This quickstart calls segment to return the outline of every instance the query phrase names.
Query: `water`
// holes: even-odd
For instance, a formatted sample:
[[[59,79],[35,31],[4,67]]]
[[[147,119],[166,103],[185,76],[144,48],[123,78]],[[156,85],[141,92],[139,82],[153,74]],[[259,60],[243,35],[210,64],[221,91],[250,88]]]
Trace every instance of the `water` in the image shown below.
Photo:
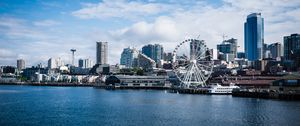
[[[52,87],[30,86],[8,86],[0,85],[0,126],[11,125],[103,125],[136,125],[140,126],[165,125],[184,125],[188,126],[199,125],[271,125],[277,125],[281,126],[292,125],[300,125],[300,102],[283,101],[232,97],[228,95],[200,95],[180,94],[166,93],[165,91],[151,90],[110,90],[98,89],[90,87]]]

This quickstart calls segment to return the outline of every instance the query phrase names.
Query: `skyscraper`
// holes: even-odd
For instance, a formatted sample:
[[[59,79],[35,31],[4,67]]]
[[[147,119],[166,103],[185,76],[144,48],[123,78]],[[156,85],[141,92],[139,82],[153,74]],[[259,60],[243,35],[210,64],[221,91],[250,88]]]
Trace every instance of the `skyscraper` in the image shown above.
[[[134,59],[138,57],[138,52],[135,48],[127,47],[129,48],[124,48],[122,54],[121,53],[120,64],[123,65],[124,65],[128,68],[133,67],[133,65]]]
[[[106,42],[96,42],[96,54],[97,62],[95,63],[100,64],[107,64],[108,50],[108,43]]]
[[[155,45],[149,44],[142,47],[142,53],[154,60],[156,63],[161,62],[159,61],[163,59],[163,55],[164,51],[163,50],[163,46],[158,44],[153,44]]]
[[[263,52],[264,34],[264,20],[261,16],[261,13],[253,13],[247,16],[247,20],[244,25],[244,29],[245,49],[245,54],[247,59],[251,61],[252,61],[264,58],[263,57]]]
[[[25,61],[22,59],[18,59],[17,62],[17,69],[20,71],[25,68]]]
[[[284,58],[287,60],[297,60],[297,58],[300,58],[300,34],[292,34],[289,36],[284,36]]]

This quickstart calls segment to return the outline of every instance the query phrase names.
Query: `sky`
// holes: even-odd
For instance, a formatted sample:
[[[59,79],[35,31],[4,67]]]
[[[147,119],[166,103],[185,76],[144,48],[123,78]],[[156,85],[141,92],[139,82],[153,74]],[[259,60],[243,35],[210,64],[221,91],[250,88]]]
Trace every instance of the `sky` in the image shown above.
[[[71,48],[76,48],[75,58],[76,62],[79,58],[89,58],[96,61],[96,41],[108,41],[108,59],[110,64],[115,64],[119,63],[121,54],[123,49],[130,46],[139,49],[144,45],[149,44],[162,44],[166,52],[170,52],[174,50],[175,46],[182,41],[189,38],[198,38],[204,40],[209,48],[214,48],[223,40],[222,36],[225,34],[228,38],[234,38],[238,39],[239,51],[244,51],[244,25],[247,15],[256,12],[261,12],[264,19],[264,35],[265,43],[283,42],[283,37],[295,33],[300,33],[300,0],[138,0],[136,1],[116,0],[12,0],[0,0],[0,65],[16,65],[16,59],[24,59],[27,67],[41,63],[47,65],[48,58],[59,58],[63,59],[65,63],[71,63]]]

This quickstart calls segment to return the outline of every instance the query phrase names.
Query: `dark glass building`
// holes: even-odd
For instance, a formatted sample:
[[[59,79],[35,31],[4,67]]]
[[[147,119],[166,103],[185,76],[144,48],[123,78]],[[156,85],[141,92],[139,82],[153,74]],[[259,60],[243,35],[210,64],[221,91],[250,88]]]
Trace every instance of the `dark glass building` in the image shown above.
[[[237,56],[236,57],[237,53],[237,39],[231,38],[232,39],[225,40],[220,44],[217,45],[217,48],[219,52],[221,52],[225,54],[233,54],[235,59]]]
[[[296,67],[300,67],[300,34],[292,34],[289,36],[285,36],[284,39],[284,59],[289,61],[293,61],[294,62]]]
[[[244,34],[245,44],[244,42],[245,48],[245,54],[247,59],[251,61],[252,61],[264,58],[263,57],[263,53],[264,35],[264,20],[261,16],[261,13],[253,13],[247,16],[247,20],[244,24]]]
[[[164,51],[163,50],[163,46],[158,44],[153,44],[155,45],[149,44],[142,47],[142,53],[149,57],[155,61],[157,63],[161,60],[163,59],[163,55]]]
[[[237,54],[237,58],[245,58],[245,53],[243,52],[238,52]]]

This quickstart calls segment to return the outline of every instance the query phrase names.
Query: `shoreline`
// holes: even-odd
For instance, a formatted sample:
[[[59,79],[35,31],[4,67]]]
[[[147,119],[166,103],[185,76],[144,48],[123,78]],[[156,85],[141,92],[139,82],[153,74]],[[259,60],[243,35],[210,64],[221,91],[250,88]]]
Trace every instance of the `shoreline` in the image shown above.
[[[93,87],[96,85],[93,83],[86,84],[74,83],[41,83],[25,82],[7,82],[5,83],[1,82],[0,85],[21,85],[36,86],[50,86],[65,87]]]
[[[28,86],[46,86],[67,87],[91,87],[109,90],[166,90],[170,93],[189,94],[212,95],[220,95],[218,94],[208,94],[208,90],[200,89],[183,89],[175,87],[154,86],[122,86],[102,85],[98,85],[95,83],[84,84],[76,83],[38,83],[18,82],[14,83],[8,82],[10,83],[0,83],[0,87],[2,85],[18,85],[23,86],[21,85]],[[260,92],[253,92],[237,91],[233,91],[233,93],[231,94],[225,94],[227,95],[231,95],[234,97],[254,98],[265,99],[281,100],[290,101],[299,101],[300,99],[300,94],[298,93],[288,93]]]

